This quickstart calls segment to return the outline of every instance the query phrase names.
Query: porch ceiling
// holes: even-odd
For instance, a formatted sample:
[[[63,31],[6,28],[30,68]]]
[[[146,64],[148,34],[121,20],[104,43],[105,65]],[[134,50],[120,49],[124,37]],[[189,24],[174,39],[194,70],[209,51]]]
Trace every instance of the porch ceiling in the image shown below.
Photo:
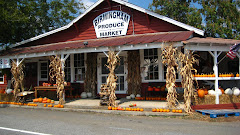
[[[168,42],[179,42],[187,40],[193,33],[193,31],[181,31],[179,32],[170,32],[152,33],[148,34],[130,35],[118,37],[105,38],[97,39],[82,40],[74,41],[61,42],[52,44],[41,45],[29,47],[19,48],[13,48],[9,50],[5,51],[0,54],[0,57],[5,58],[3,57],[14,58],[22,58],[35,57],[52,55],[56,54],[69,53],[74,53],[93,52],[97,52],[108,51],[108,47],[113,47],[118,48],[115,50],[129,50],[149,48],[160,48],[159,43]],[[86,43],[87,41],[87,45],[84,45],[84,41]]]

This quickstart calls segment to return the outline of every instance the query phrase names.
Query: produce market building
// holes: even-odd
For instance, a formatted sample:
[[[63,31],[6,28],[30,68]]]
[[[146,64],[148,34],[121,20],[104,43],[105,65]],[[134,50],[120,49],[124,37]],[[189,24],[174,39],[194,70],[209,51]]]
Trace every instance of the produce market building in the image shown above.
[[[45,82],[50,82],[49,75],[49,56],[56,55],[60,56],[65,63],[64,67],[65,75],[65,81],[70,83],[73,88],[73,95],[79,95],[84,91],[90,92],[96,97],[100,91],[101,85],[105,83],[109,72],[105,65],[107,64],[107,53],[110,49],[116,51],[120,58],[120,63],[115,72],[118,77],[116,93],[117,97],[124,97],[131,94],[139,94],[143,96],[164,95],[164,92],[160,93],[149,93],[147,90],[148,86],[159,87],[164,87],[166,80],[166,67],[162,64],[161,55],[161,48],[165,45],[172,45],[182,51],[191,50],[199,55],[200,64],[196,68],[200,74],[215,74],[216,77],[196,77],[200,81],[202,85],[206,84],[212,89],[216,89],[221,85],[224,89],[230,87],[239,87],[239,77],[234,76],[240,71],[239,58],[232,60],[223,57],[229,50],[230,46],[240,41],[228,39],[204,38],[204,31],[161,15],[152,12],[122,0],[99,0],[82,14],[65,26],[29,39],[23,41],[10,46],[10,50],[2,50],[0,57],[0,62],[1,68],[10,68],[11,60],[15,60],[19,63],[24,62],[25,66],[25,87],[28,88],[42,85]],[[10,78],[0,72],[0,87],[6,87],[7,83]],[[234,77],[217,77],[221,73],[233,73]],[[139,83],[139,90],[132,90],[135,85],[131,83]],[[177,81],[180,88],[181,76],[177,74]],[[139,75],[140,83],[135,81]],[[223,60],[218,64],[222,57]]]

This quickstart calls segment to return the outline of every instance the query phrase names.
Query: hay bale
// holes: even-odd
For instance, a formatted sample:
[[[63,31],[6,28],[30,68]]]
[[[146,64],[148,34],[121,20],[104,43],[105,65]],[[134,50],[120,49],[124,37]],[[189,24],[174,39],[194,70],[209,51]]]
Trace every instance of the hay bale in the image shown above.
[[[220,95],[219,98],[219,104],[225,104],[236,103],[240,103],[240,96],[231,95],[223,94],[224,95]],[[195,100],[194,104],[195,103],[197,105],[204,105],[211,104],[215,104],[215,96],[213,95],[205,95],[204,98],[202,98],[196,97]]]

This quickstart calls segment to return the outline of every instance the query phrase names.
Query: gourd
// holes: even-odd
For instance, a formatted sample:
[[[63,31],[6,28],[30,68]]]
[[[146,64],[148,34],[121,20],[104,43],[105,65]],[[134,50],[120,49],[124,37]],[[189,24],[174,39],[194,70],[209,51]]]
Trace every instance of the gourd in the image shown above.
[[[197,92],[199,97],[202,98],[204,97],[205,93],[203,89],[199,89]]]
[[[231,88],[227,88],[225,91],[225,94],[230,95],[232,95],[233,92],[232,92]]]

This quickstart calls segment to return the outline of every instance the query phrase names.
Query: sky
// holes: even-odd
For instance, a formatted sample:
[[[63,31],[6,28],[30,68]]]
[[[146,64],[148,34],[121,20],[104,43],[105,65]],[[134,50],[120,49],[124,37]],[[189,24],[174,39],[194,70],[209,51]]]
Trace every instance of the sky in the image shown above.
[[[148,9],[149,4],[153,3],[152,2],[152,0],[126,0],[124,1],[128,1],[128,2],[143,8]],[[81,0],[85,5],[89,7],[90,6],[99,0]]]

